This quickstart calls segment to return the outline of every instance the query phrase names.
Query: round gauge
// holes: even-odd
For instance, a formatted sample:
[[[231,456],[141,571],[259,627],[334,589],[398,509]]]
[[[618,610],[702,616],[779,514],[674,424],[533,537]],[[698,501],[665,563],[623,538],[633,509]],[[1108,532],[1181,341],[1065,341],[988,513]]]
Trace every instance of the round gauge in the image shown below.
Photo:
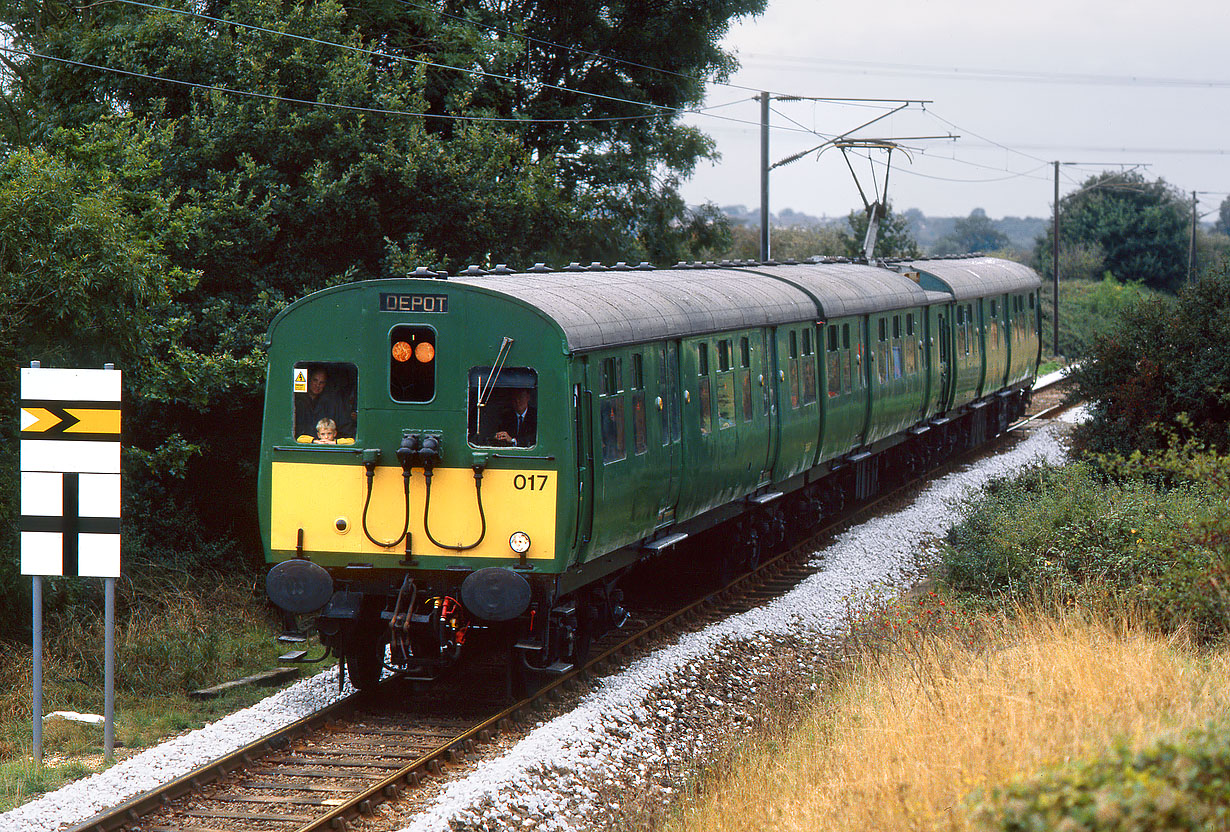
[[[396,361],[401,362],[408,361],[413,353],[413,350],[409,343],[402,341],[397,341],[392,348],[392,356]]]
[[[428,342],[424,341],[417,344],[414,350],[415,358],[421,363],[429,363],[434,359],[435,351],[434,346]]]
[[[516,554],[520,555],[526,553],[530,547],[531,543],[530,537],[525,532],[517,531],[512,534],[509,539],[509,546]]]

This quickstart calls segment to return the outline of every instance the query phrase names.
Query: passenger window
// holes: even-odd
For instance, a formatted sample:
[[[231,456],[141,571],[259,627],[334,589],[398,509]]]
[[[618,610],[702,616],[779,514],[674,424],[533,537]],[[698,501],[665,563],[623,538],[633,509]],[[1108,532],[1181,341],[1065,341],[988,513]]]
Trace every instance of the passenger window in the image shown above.
[[[709,363],[708,346],[707,342],[698,344],[698,394],[700,409],[700,430],[703,435],[708,435],[712,428],[712,413],[711,390],[709,376]]]
[[[751,352],[749,339],[746,337],[741,338],[740,351],[740,367],[745,368],[750,368],[750,354]]]
[[[731,343],[729,339],[723,339],[718,341],[719,372],[725,372],[731,370]]]
[[[816,380],[816,363],[815,356],[809,353],[802,361],[802,399],[804,404],[815,402],[817,397]]]
[[[637,390],[644,390],[643,354],[639,353],[634,353],[632,357],[632,389]]]
[[[434,398],[435,376],[435,331],[429,327],[413,326],[395,326],[390,335],[390,396],[394,401],[408,403],[421,403],[430,401]]]
[[[645,393],[636,391],[632,396],[634,443],[634,450],[636,454],[644,454],[647,449],[646,430]]]
[[[357,426],[357,369],[354,364],[335,362],[297,362],[293,369],[293,435],[300,444],[353,444]]]
[[[733,373],[725,372],[718,375],[716,388],[717,402],[718,426],[720,430],[729,428],[735,425],[736,404],[735,399],[735,385]]]
[[[744,369],[740,371],[740,377],[742,393],[742,418],[744,422],[750,422],[753,418],[753,406],[752,393],[751,374],[750,369]]]
[[[838,331],[835,327],[828,332],[828,346],[826,354],[827,396],[832,397],[840,395],[842,391],[842,378],[841,355],[837,345],[838,339]]]
[[[492,367],[475,367],[470,369],[468,384],[468,442],[473,447],[530,448],[537,444],[537,373],[531,368],[506,366],[493,371]]]
[[[626,459],[624,411],[624,401],[622,395],[617,395],[600,400],[600,409],[601,431],[604,465]]]
[[[613,395],[623,390],[622,367],[622,358],[614,357],[602,360],[602,378],[601,391],[602,395]]]

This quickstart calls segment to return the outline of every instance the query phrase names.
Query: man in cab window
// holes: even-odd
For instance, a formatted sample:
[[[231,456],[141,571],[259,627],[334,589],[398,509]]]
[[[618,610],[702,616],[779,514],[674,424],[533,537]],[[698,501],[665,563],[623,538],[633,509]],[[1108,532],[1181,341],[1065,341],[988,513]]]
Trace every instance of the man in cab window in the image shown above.
[[[520,447],[531,447],[536,443],[537,413],[531,402],[533,396],[529,388],[515,388],[512,397],[512,405],[505,413],[493,438],[496,444]]]

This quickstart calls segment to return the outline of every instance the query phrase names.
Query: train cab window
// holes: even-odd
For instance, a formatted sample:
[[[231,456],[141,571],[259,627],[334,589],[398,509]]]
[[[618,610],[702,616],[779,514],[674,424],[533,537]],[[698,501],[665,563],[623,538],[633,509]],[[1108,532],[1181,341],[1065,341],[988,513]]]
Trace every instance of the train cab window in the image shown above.
[[[354,364],[339,362],[297,362],[293,369],[293,434],[299,443],[328,445],[353,443],[357,427],[357,369]]]
[[[531,448],[537,444],[537,373],[532,368],[503,366],[495,370],[484,366],[470,368],[467,392],[468,406],[467,419],[469,444],[474,447]]]
[[[389,384],[390,396],[394,401],[406,403],[421,403],[430,401],[434,398],[435,386],[435,331],[429,327],[415,326],[395,326],[390,334],[390,369]]]

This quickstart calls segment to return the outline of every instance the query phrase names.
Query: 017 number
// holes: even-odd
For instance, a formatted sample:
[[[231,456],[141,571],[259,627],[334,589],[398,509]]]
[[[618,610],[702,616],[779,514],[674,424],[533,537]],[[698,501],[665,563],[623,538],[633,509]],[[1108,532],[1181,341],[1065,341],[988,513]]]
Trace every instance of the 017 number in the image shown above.
[[[529,475],[517,474],[514,478],[514,488],[517,490],[523,490],[540,491],[546,488],[548,477],[547,475]]]

